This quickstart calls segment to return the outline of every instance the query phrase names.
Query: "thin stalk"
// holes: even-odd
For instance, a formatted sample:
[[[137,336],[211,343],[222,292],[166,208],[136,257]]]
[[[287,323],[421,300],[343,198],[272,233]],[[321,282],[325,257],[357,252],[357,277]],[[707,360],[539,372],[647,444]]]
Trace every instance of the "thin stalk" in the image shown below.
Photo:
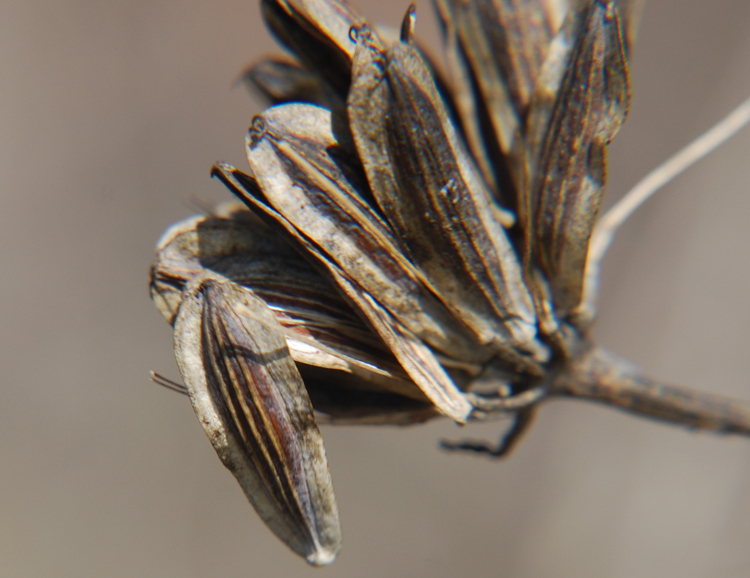
[[[630,363],[600,348],[592,347],[553,379],[550,395],[590,400],[612,406],[638,415],[692,428],[750,436],[750,403],[678,386],[666,385],[644,376]]]
[[[666,184],[729,139],[750,122],[750,97],[736,108],[724,119],[648,174],[616,203],[599,221],[592,235],[587,258],[583,298],[577,314],[580,326],[590,323],[595,315],[600,265],[620,226],[647,200]]]

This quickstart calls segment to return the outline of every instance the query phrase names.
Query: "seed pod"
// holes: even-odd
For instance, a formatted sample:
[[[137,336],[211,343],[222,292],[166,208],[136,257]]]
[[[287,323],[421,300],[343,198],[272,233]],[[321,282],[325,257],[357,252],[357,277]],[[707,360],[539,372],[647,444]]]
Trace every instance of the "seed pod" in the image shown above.
[[[292,549],[314,565],[330,564],[341,547],[341,534],[337,509],[323,444],[304,385],[287,348],[282,330],[269,308],[249,290],[211,272],[194,278],[186,288],[175,323],[174,345],[177,362],[196,414],[215,450],[226,467],[234,474],[251,503],[269,528]]]
[[[453,312],[470,326],[482,343],[491,344],[500,356],[519,364],[517,347],[544,357],[543,347],[535,340],[536,326],[530,297],[523,283],[516,255],[493,211],[493,201],[456,134],[427,69],[415,48],[409,42],[396,42],[386,51],[364,26],[358,33],[358,42],[353,69],[355,79],[348,98],[348,111],[352,132],[375,198],[398,238],[401,248],[424,273],[432,289]]]
[[[550,282],[558,317],[566,316],[581,300],[585,264],[590,235],[597,219],[606,181],[606,148],[624,121],[629,105],[629,85],[627,63],[621,33],[619,14],[615,3],[604,5],[598,1],[588,1],[570,14],[551,47],[530,106],[526,147],[530,188],[526,202],[530,209],[528,228],[534,255]]]

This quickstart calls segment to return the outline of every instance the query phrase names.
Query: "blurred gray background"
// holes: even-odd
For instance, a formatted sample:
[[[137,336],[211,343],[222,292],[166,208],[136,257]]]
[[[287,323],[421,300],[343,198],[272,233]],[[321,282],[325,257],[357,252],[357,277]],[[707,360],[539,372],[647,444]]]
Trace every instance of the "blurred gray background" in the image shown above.
[[[207,442],[187,399],[149,383],[149,369],[177,378],[170,329],[148,299],[147,274],[156,240],[168,224],[198,211],[198,205],[230,198],[219,183],[209,179],[210,164],[219,159],[243,166],[243,135],[259,105],[231,83],[245,63],[275,47],[262,26],[256,1],[4,0],[0,24],[0,576],[282,577],[309,576],[699,577],[750,576],[750,440],[687,432],[579,402],[553,402],[542,409],[536,426],[507,462],[445,454],[436,448],[439,437],[496,436],[502,423],[461,430],[446,421],[409,429],[323,428],[342,518],[345,546],[336,564],[324,570],[311,570],[267,531]],[[750,399],[750,132],[745,132],[662,191],[621,232],[605,264],[601,316],[595,331],[600,341],[664,380]],[[650,169],[717,121],[750,93],[750,3],[742,0],[656,0],[647,5],[633,63],[633,113],[611,149],[610,201],[623,193]],[[359,0],[358,6],[374,20],[398,25],[407,2]],[[438,42],[430,4],[421,1],[419,32],[432,43]]]

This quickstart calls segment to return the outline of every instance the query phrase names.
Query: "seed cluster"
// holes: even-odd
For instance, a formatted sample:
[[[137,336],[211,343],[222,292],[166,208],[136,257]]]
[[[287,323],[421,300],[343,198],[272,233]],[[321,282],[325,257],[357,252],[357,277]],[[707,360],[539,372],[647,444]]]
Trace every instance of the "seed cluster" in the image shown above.
[[[626,363],[592,344],[586,334],[595,316],[596,278],[586,261],[605,188],[607,147],[625,119],[630,101],[627,56],[634,36],[639,2],[582,0],[569,7],[563,0],[435,0],[444,33],[448,79],[415,40],[416,9],[411,5],[398,32],[370,25],[342,0],[261,0],[265,22],[295,58],[269,58],[248,68],[243,78],[274,105],[254,118],[245,140],[249,171],[218,163],[212,171],[241,201],[174,225],[160,240],[151,274],[151,297],[174,329],[175,355],[195,412],[223,463],[232,471],[263,521],[293,550],[315,565],[331,563],[342,545],[338,513],[316,414],[331,423],[410,424],[446,415],[460,424],[499,413],[513,415],[515,423],[497,447],[483,443],[444,443],[445,447],[504,456],[531,422],[538,403],[558,395],[590,399],[676,424],[750,434],[750,411],[742,404],[652,382]]]

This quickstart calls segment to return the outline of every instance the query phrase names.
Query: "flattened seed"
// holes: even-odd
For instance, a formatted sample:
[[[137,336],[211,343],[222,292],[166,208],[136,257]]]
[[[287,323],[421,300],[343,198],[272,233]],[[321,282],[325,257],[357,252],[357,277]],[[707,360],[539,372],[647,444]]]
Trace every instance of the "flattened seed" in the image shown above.
[[[175,323],[175,351],[178,364],[196,414],[215,450],[226,467],[234,474],[252,505],[270,529],[292,549],[314,565],[330,564],[341,547],[341,534],[337,509],[323,444],[303,382],[290,355],[280,326],[267,306],[250,291],[216,275],[197,276],[188,286]]]
[[[452,81],[451,86],[469,147],[486,181],[491,185],[499,199],[511,210],[517,210],[518,200],[505,172],[512,171],[512,165],[506,157],[518,131],[523,132],[523,124],[530,96],[550,42],[563,20],[568,8],[567,0],[541,0],[530,2],[523,0],[434,0],[443,32],[446,58]]]
[[[365,28],[361,28],[354,64],[355,80],[348,99],[348,111],[353,134],[376,200],[395,231],[402,249],[425,274],[430,286],[457,318],[464,319],[483,343],[491,343],[503,356],[514,357],[513,347],[542,350],[535,340],[535,320],[530,297],[523,284],[516,255],[502,228],[493,218],[492,200],[457,137],[424,63],[415,48],[407,43],[397,42],[386,52]]]
[[[458,43],[450,48],[455,51],[460,45],[461,55],[451,61],[469,68],[464,74],[475,79],[503,151],[508,152],[527,107],[530,96],[550,42],[563,20],[565,7],[556,2],[512,0],[436,0],[442,19],[452,23],[458,36]]]
[[[552,47],[533,100],[529,121],[529,159],[531,223],[533,252],[550,282],[558,316],[563,317],[578,305],[581,299],[588,243],[599,212],[606,179],[606,148],[624,121],[629,105],[628,73],[617,8],[614,3],[607,6],[592,0],[570,15]]]

